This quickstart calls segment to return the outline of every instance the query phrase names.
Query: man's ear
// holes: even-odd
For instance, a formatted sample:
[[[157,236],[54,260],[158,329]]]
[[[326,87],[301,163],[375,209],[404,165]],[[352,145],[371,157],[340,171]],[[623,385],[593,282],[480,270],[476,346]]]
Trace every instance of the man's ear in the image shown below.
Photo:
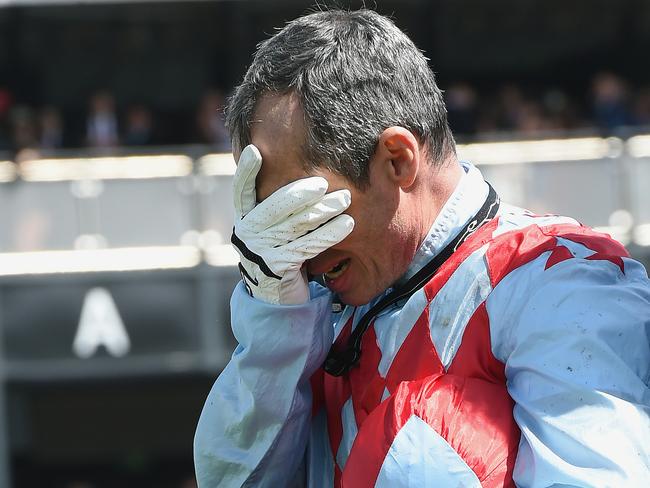
[[[420,145],[418,139],[408,130],[402,127],[394,126],[386,129],[380,134],[376,152],[377,161],[380,165],[380,170],[393,182],[403,189],[409,189],[415,182],[418,174],[420,162]]]

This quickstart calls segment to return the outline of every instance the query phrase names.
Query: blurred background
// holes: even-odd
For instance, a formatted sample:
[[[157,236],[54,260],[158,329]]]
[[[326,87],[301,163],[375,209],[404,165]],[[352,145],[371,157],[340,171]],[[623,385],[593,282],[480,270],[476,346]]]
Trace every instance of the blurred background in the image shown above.
[[[193,432],[205,396],[235,346],[229,330],[228,299],[238,275],[228,242],[232,223],[230,185],[234,167],[221,112],[226,97],[243,74],[256,44],[285,22],[308,11],[314,3],[294,0],[260,1],[130,1],[0,0],[0,488],[194,487],[191,447]],[[461,157],[477,164],[504,199],[538,212],[568,214],[613,235],[647,266],[650,256],[650,39],[650,2],[642,0],[406,0],[367,2],[367,6],[392,17],[427,54],[445,94]],[[363,2],[339,1],[339,6],[357,8]]]

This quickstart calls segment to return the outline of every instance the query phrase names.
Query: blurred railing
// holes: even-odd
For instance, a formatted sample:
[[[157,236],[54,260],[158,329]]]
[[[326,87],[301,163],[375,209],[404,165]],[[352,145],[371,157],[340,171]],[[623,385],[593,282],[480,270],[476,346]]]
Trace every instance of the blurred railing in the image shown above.
[[[184,373],[206,371],[216,376],[234,347],[229,328],[228,298],[238,278],[235,256],[228,243],[232,224],[230,186],[234,165],[231,155],[212,155],[191,158],[187,153],[175,152],[168,154],[79,157],[51,157],[15,163],[0,162],[0,361],[0,370],[9,381],[55,381],[102,377]],[[91,339],[102,347],[83,346],[82,323],[91,323]],[[120,334],[121,346],[111,347],[110,334]]]
[[[537,213],[551,213],[571,216],[586,224],[608,233],[637,252],[646,252],[640,248],[650,245],[648,230],[650,219],[650,195],[647,188],[650,183],[650,136],[636,136],[629,139],[588,137],[576,139],[561,139],[462,145],[459,150],[461,157],[477,162],[487,180],[491,182],[505,201],[531,210]]]
[[[232,225],[230,185],[235,166],[229,154],[191,155],[202,152],[193,147],[184,154],[183,149],[166,154],[78,157],[52,157],[30,160],[17,165],[9,161],[0,161],[0,243],[1,275],[120,269],[147,269],[191,267],[202,261],[216,265],[232,265],[235,257],[228,245]],[[459,158],[476,163],[506,201],[538,212],[571,215],[589,225],[604,228],[625,244],[644,246],[650,244],[650,197],[646,188],[650,182],[650,136],[636,136],[629,139],[588,137],[564,139],[466,144],[458,146]],[[58,251],[56,263],[42,263],[40,253]],[[84,256],[96,256],[101,258],[92,266]]]

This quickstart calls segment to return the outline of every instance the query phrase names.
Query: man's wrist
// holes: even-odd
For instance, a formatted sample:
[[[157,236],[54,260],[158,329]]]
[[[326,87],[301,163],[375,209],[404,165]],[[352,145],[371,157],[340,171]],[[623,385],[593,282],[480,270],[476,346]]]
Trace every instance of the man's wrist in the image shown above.
[[[259,300],[267,303],[283,305],[295,305],[304,303],[309,301],[309,288],[307,282],[306,276],[301,272],[296,276],[291,273],[280,280],[276,280],[268,278],[254,278],[247,272],[245,267],[240,264],[240,270],[242,277],[242,281],[249,295]]]

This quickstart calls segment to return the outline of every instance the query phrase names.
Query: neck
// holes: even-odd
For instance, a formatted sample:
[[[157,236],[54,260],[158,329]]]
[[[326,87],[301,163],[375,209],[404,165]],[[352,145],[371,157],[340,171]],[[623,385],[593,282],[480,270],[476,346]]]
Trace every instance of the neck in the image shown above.
[[[415,209],[418,214],[418,228],[419,241],[418,245],[420,245],[426,237],[445,204],[456,188],[463,174],[463,170],[454,153],[442,165],[434,167],[430,167],[425,178],[423,180],[421,195]]]

